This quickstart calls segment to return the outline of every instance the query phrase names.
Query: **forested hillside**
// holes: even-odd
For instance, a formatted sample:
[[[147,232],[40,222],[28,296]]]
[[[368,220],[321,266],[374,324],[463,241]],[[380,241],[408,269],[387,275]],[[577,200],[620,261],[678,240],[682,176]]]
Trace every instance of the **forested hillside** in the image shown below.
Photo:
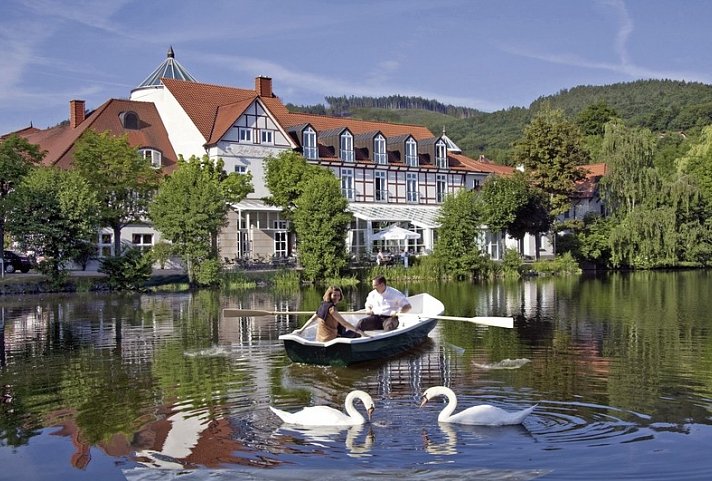
[[[483,153],[488,157],[501,163],[510,162],[512,143],[519,138],[525,125],[530,121],[532,114],[546,104],[563,111],[572,118],[588,106],[602,102],[616,111],[627,125],[647,127],[654,131],[665,132],[669,131],[695,133],[703,126],[712,124],[712,85],[666,80],[642,80],[634,82],[613,84],[605,86],[579,86],[537,99],[527,108],[514,107],[489,113],[468,108],[442,104],[436,101],[415,97],[393,96],[376,98],[364,97],[325,97],[327,105],[305,106],[286,105],[290,110],[393,122],[425,125],[436,134],[443,131],[459,145],[468,156],[475,157]]]

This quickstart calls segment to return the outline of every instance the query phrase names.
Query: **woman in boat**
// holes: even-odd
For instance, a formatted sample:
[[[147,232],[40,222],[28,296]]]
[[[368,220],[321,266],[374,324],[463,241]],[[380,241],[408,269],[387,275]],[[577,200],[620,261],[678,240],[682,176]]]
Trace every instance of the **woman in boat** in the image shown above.
[[[342,315],[338,312],[337,305],[343,298],[343,294],[340,288],[332,286],[328,288],[323,297],[323,301],[316,312],[317,323],[316,341],[323,342],[327,342],[338,337],[344,337],[355,338],[360,337],[365,334],[345,320]]]

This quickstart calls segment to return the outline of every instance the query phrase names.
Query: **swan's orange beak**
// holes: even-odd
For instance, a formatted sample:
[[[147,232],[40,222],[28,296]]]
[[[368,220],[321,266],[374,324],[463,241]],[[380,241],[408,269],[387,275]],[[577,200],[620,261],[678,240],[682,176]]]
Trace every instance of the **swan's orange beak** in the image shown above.
[[[367,409],[368,418],[369,422],[371,421],[371,417],[373,412],[374,412],[375,408],[373,405]]]
[[[420,408],[421,407],[422,407],[430,400],[426,397],[428,396],[423,395],[421,398]]]

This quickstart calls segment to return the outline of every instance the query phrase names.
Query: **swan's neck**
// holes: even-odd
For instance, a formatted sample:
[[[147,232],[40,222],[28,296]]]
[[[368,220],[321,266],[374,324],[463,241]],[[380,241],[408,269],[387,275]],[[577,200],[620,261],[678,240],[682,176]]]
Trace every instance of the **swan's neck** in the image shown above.
[[[457,400],[456,396],[453,391],[448,388],[441,388],[438,393],[447,397],[448,401],[447,405],[444,407],[438,417],[438,421],[447,422],[450,417],[454,412],[457,406]]]
[[[351,419],[355,422],[359,424],[363,424],[365,422],[365,418],[358,412],[354,406],[355,399],[360,399],[366,407],[367,402],[366,401],[359,392],[353,391],[347,395],[345,402],[345,408],[346,412]]]

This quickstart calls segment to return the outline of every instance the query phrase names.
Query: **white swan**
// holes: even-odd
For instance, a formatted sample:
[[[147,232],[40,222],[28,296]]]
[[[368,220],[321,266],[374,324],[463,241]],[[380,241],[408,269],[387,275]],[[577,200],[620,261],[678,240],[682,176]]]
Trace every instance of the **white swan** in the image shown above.
[[[471,407],[453,415],[457,405],[457,399],[455,393],[449,388],[442,386],[435,386],[426,390],[422,396],[421,408],[433,397],[442,396],[446,396],[448,400],[448,404],[441,412],[438,417],[438,422],[445,422],[472,425],[484,425],[489,426],[512,425],[521,424],[526,416],[532,413],[536,405],[520,411],[510,412],[504,410],[490,405],[480,405]]]
[[[359,399],[366,406],[369,422],[374,408],[374,404],[370,395],[364,391],[358,390],[354,390],[349,393],[345,400],[345,406],[347,415],[336,409],[326,406],[320,406],[306,407],[296,413],[291,413],[269,406],[272,411],[286,423],[307,426],[348,426],[364,424],[366,419],[356,410],[353,404],[355,399]]]

